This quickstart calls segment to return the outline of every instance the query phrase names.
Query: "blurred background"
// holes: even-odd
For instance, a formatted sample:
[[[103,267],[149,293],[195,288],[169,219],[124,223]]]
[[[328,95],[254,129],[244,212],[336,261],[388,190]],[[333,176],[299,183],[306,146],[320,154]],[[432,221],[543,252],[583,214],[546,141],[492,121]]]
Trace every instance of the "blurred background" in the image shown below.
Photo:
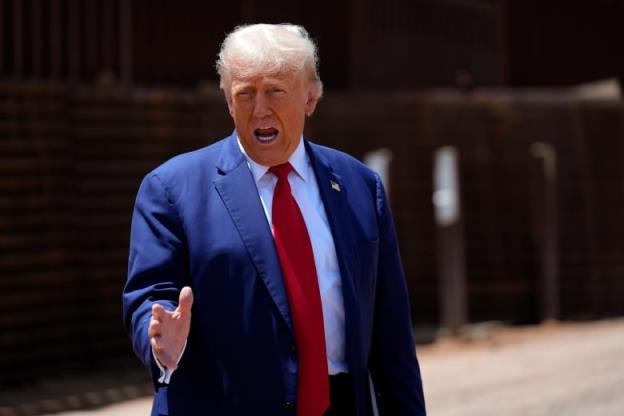
[[[233,130],[213,66],[221,41],[237,24],[290,22],[304,25],[319,44],[325,95],[305,132],[315,142],[342,149],[369,163],[381,173],[390,195],[410,293],[417,341],[430,342],[442,334],[461,335],[468,328],[487,322],[516,325],[555,321],[585,321],[624,316],[624,115],[621,88],[624,77],[624,2],[619,0],[566,1],[504,0],[291,0],[210,2],[197,0],[0,0],[0,390],[17,391],[3,397],[5,412],[45,381],[137,370],[139,385],[145,379],[121,325],[121,292],[126,276],[130,217],[137,188],[144,174],[175,154],[210,144]],[[146,392],[143,386],[129,396]]]

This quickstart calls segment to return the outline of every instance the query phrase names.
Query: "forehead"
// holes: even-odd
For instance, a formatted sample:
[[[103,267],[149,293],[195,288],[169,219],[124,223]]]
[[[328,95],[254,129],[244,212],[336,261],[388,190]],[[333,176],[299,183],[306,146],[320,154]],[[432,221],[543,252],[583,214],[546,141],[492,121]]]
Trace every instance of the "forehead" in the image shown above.
[[[256,86],[263,85],[286,84],[293,84],[302,79],[301,74],[294,72],[280,72],[278,73],[255,74],[250,76],[233,76],[231,82],[233,86]]]

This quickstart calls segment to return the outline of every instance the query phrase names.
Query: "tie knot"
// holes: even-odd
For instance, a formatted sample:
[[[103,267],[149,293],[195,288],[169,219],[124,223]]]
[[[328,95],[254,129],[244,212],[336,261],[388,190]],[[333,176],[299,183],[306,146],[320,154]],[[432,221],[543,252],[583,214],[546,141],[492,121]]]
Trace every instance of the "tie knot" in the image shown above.
[[[277,176],[279,180],[286,179],[287,179],[288,175],[292,169],[292,165],[288,162],[286,162],[286,163],[270,167],[269,171],[276,175]]]

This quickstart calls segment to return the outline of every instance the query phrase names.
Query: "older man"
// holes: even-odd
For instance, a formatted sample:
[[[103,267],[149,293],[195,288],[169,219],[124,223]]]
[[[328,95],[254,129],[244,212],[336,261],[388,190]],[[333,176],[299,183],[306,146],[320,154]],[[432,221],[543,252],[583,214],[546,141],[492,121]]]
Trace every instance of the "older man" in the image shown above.
[[[173,158],[147,175],[139,190],[133,215],[128,279],[123,295],[125,322],[136,352],[151,372],[156,391],[152,415],[373,415],[425,415],[421,380],[415,352],[406,287],[390,211],[379,177],[349,155],[311,143],[302,137],[306,117],[312,114],[322,94],[322,84],[318,77],[316,48],[304,28],[292,25],[252,25],[239,27],[224,40],[217,65],[235,132],[231,136],[205,148]]]

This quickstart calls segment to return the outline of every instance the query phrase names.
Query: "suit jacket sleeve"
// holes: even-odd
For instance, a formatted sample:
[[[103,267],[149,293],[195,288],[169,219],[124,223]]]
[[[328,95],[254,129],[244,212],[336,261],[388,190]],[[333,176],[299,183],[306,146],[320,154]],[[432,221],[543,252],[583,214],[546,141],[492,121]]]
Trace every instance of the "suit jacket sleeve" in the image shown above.
[[[379,177],[377,177],[376,197],[379,233],[379,249],[377,287],[370,368],[377,395],[377,402],[381,415],[426,415],[420,372],[415,350],[407,291],[403,269],[401,262],[395,229],[385,193]]]
[[[148,333],[152,305],[157,302],[169,310],[175,309],[181,288],[188,283],[187,248],[182,222],[176,209],[174,200],[163,180],[155,173],[150,173],[143,181],[138,192],[132,217],[128,277],[123,294],[124,320],[125,327],[132,340],[134,351],[150,371],[155,384],[160,372],[154,360]]]

